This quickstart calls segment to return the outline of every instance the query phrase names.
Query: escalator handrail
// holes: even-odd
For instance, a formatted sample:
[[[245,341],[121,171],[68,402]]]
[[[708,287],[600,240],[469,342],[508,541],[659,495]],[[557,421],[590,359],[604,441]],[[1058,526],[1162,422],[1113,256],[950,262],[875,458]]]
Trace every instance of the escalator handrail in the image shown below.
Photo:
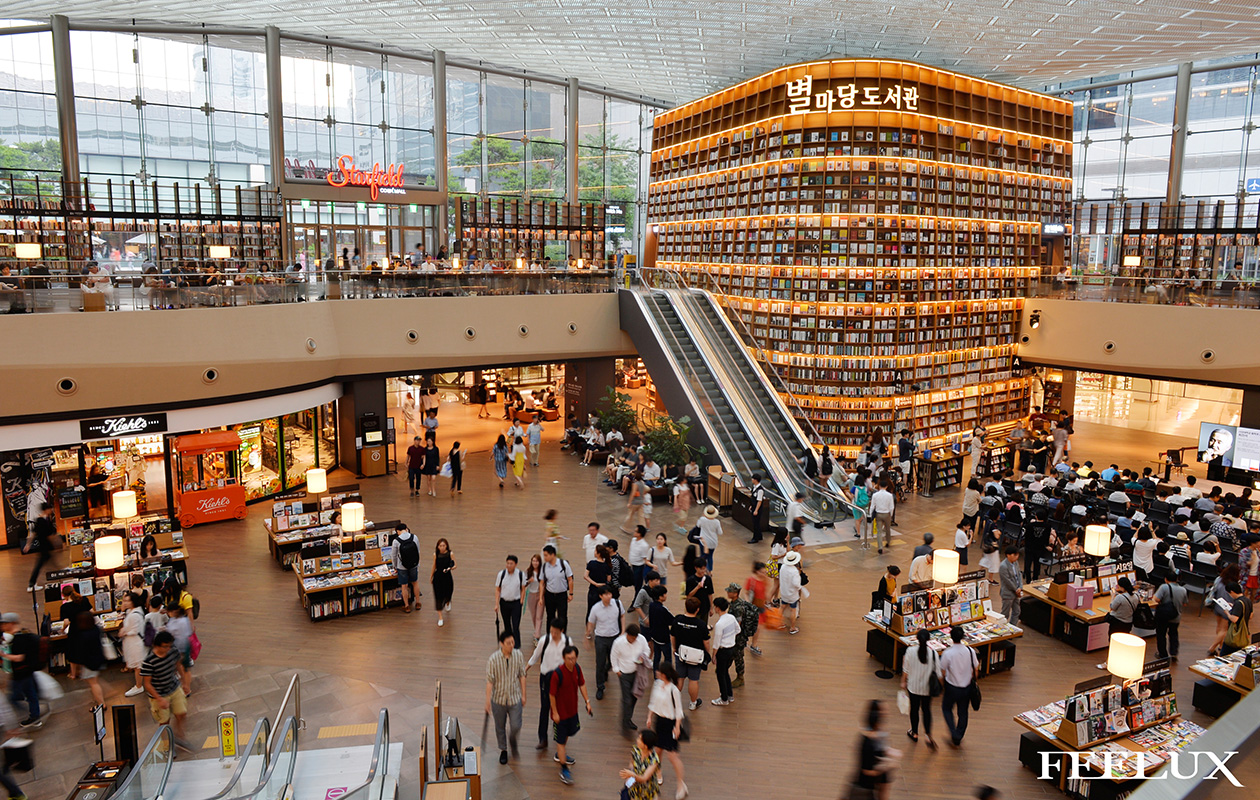
[[[126,798],[126,793],[133,783],[141,780],[142,770],[141,765],[145,764],[151,756],[161,740],[165,737],[167,758],[165,765],[157,790],[154,794],[145,796],[144,800],[155,799],[160,797],[165,789],[169,776],[174,754],[174,733],[169,725],[161,725],[155,732],[149,743],[136,761],[131,771],[126,778],[111,795],[112,798]]]
[[[255,791],[261,786],[270,766],[270,753],[267,745],[269,741],[271,729],[270,722],[265,716],[257,721],[249,738],[246,753],[240,760],[226,786],[207,800],[221,800],[230,796],[238,789],[237,785],[243,776],[244,772],[249,760],[249,752],[257,741],[261,732],[264,744],[263,751],[264,767],[260,775],[260,782],[258,786],[253,787],[251,791]]]
[[[830,502],[832,506],[832,517],[830,522],[834,523],[836,517],[842,508],[849,514],[853,514],[854,504],[842,494],[836,494],[819,486],[817,482],[810,478],[792,453],[788,453],[787,461],[783,459],[782,453],[776,453],[789,477],[793,478],[797,489],[808,496],[812,494],[819,497],[819,512],[826,510],[826,503]],[[704,294],[704,290],[691,289],[671,270],[654,270],[676,286],[675,291],[689,302],[694,301],[695,291]],[[753,413],[760,413],[762,422],[767,423],[766,410],[759,403],[754,404]],[[776,491],[770,491],[771,495],[778,498],[786,505],[787,499],[784,495]],[[717,343],[710,343],[721,358],[725,349]],[[669,296],[664,289],[650,288],[651,292]],[[741,456],[740,460],[747,472],[751,474],[751,470]],[[706,365],[715,376],[717,374],[712,365],[705,360]],[[769,392],[773,392],[773,388],[763,383],[762,388]],[[768,430],[776,430],[771,420]],[[747,382],[741,373],[738,379]],[[730,353],[726,353],[726,358],[733,359]],[[774,448],[773,441],[766,445]],[[756,387],[748,386],[750,390],[755,391]],[[708,325],[708,320],[700,320]],[[748,436],[749,441],[752,442],[752,437]],[[704,359],[703,352],[699,356]],[[820,518],[819,522],[827,521]],[[735,372],[740,372],[736,366]]]
[[[291,731],[293,738],[293,758],[289,759],[287,768],[288,772],[284,785],[291,785],[299,746],[299,734],[300,728],[297,718],[291,715],[278,727],[273,730],[271,751],[267,767],[257,786],[247,793],[238,795],[234,800],[258,800],[260,794],[269,784],[277,768],[283,761],[280,751],[284,747],[287,736]]]
[[[377,779],[379,772],[382,776],[388,774],[389,764],[389,717],[387,708],[383,708],[379,711],[376,738],[374,744],[372,757],[367,778],[363,783],[349,791],[343,796],[342,800],[380,800],[380,798],[370,798],[371,788]]]
[[[710,407],[715,407],[711,397],[700,381],[698,375],[691,364],[685,359],[676,359],[696,380],[688,382],[698,390]],[[735,440],[725,422],[718,413],[711,416],[707,415],[710,420],[716,419],[726,437],[726,441],[731,442]],[[743,467],[746,475],[756,474],[757,470],[753,470],[735,447],[729,448]],[[763,490],[770,498],[776,498],[786,505],[787,499],[773,488],[763,483]],[[671,329],[666,325],[663,333],[668,336],[674,345],[673,352],[681,353],[681,345]],[[650,289],[646,295],[639,295],[654,300],[658,296],[668,301],[669,297],[665,290],[657,289]],[[710,370],[711,374],[715,374],[702,353],[697,350],[697,354]],[[745,435],[751,446],[753,441],[752,437]]]
[[[294,708],[293,715],[297,720],[299,730],[306,730],[306,724],[301,712],[300,698],[301,690],[301,683],[299,674],[295,672],[291,678],[276,715],[277,720],[285,719],[284,714],[292,697]],[[279,729],[271,730],[266,749],[270,751],[276,734]]]
[[[679,354],[679,358],[675,359],[678,366],[690,374],[682,377],[689,377],[687,384],[692,387],[692,391],[698,391],[711,409],[715,407],[712,398],[701,382],[699,376],[694,367],[687,359],[681,358],[681,344],[672,330],[665,324],[661,332],[662,337],[667,336],[673,345],[671,352]],[[710,415],[703,416],[710,420],[710,425],[715,418],[728,442],[733,442],[734,438],[724,420],[718,414]],[[651,290],[641,297],[655,304],[657,297],[663,298],[668,302],[668,296],[663,290]],[[755,471],[750,467],[739,452],[732,446],[733,455],[739,460],[748,475]],[[703,408],[697,408],[697,412],[703,414]],[[703,355],[699,355],[703,362]],[[649,311],[648,316],[652,318]]]
[[[734,316],[747,340],[759,354],[755,360],[775,375],[782,390],[790,399],[797,413],[798,422],[802,419],[809,427],[811,432],[818,443],[825,446],[825,440],[780,372],[776,364],[768,358],[759,357],[771,351],[752,332],[746,321],[738,314],[733,315],[727,314],[728,319]],[[641,268],[640,272],[663,273],[668,274],[671,281],[683,288],[700,288],[709,291],[711,295],[727,297],[711,274],[706,271],[697,271],[697,275],[703,276],[703,281],[711,287],[694,287],[689,284],[685,274],[675,270],[655,267],[651,268]]]
[[[797,482],[798,490],[808,495],[819,495],[822,501],[830,501],[836,510],[844,508],[848,514],[853,512],[853,504],[846,496],[830,491],[808,475],[791,450],[786,453],[778,453],[779,459]],[[730,353],[718,342],[713,342],[714,348],[720,358],[725,359],[733,370],[732,378],[743,382],[754,395],[760,388],[774,403],[775,391],[758,369],[756,363],[751,364],[759,381],[758,385],[750,385],[736,360],[747,352],[738,354]],[[708,304],[719,317],[718,324],[724,316],[712,303],[711,294],[699,289],[688,289],[685,294],[690,302]],[[758,415],[762,423],[768,425],[768,430],[777,431],[769,409],[762,402],[750,403],[752,413]],[[806,446],[812,452],[809,442],[798,434],[796,441]],[[783,407],[781,418],[791,418]],[[702,309],[696,308],[700,315],[706,317]],[[769,445],[774,448],[773,440]]]

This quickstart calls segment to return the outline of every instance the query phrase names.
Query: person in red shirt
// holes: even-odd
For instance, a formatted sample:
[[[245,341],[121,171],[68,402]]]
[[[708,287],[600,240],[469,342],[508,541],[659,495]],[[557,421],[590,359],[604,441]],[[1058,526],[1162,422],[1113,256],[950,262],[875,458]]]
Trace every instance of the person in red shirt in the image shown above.
[[[570,768],[576,761],[566,753],[566,743],[580,728],[578,697],[580,691],[588,714],[593,714],[581,668],[577,665],[578,649],[571,645],[563,650],[563,664],[552,673],[549,694],[554,736],[557,746],[557,752],[553,760],[561,764],[560,779],[566,784],[573,784]]]
[[[425,464],[426,448],[422,445],[420,436],[415,436],[412,444],[407,450],[408,481],[411,496],[418,496],[422,482],[422,470]]]
[[[749,641],[749,650],[756,655],[761,655],[762,651],[757,646],[762,625],[766,624],[765,612],[767,605],[767,584],[768,580],[765,563],[757,561],[753,565],[753,572],[744,584],[743,590],[749,601],[759,612],[759,625],[756,631]]]

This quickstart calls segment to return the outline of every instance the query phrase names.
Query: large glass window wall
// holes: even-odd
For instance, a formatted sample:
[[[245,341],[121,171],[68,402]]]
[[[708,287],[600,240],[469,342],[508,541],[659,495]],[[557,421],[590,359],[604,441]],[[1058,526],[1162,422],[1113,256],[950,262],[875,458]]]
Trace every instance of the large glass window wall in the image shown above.
[[[136,182],[137,199],[145,203],[154,180],[163,187],[165,208],[172,183],[252,187],[272,184],[268,128],[268,80],[263,36],[100,32],[76,29],[71,32],[81,174],[95,181]],[[610,216],[609,252],[629,248],[643,231],[653,106],[610,98],[598,91],[583,89],[577,109],[568,108],[567,84],[551,79],[507,76],[485,70],[449,67],[446,78],[448,188],[452,193],[564,199],[569,113],[578,114],[579,200],[614,202],[626,213]],[[280,82],[285,167],[293,180],[317,180],[345,154],[359,166],[402,164],[405,182],[412,187],[435,186],[436,157],[433,67],[430,60],[375,53],[337,45],[314,44],[281,37]],[[45,168],[54,177],[60,170],[51,33],[4,34],[0,19],[0,150],[8,177]],[[426,219],[393,226],[429,230],[437,221]],[[405,247],[386,240],[382,249],[402,253]],[[341,250],[331,238],[321,253]]]
[[[1161,201],[1166,197],[1176,85],[1175,77],[1145,79],[1138,73],[1131,82],[1091,89],[1088,83],[1068,84],[1075,105],[1074,174],[1077,197],[1089,201],[1123,198],[1130,201]],[[1183,201],[1254,199],[1259,192],[1246,190],[1248,178],[1260,180],[1260,138],[1253,133],[1260,124],[1255,103],[1258,74],[1256,66],[1223,67],[1193,74],[1187,111],[1187,137],[1182,176]],[[1117,80],[1118,76],[1105,76],[1096,82]]]

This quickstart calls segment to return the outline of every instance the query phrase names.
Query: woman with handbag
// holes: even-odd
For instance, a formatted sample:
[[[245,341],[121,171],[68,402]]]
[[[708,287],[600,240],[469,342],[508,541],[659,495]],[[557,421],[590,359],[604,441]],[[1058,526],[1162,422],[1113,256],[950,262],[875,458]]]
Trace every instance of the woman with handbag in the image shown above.
[[[1254,608],[1252,601],[1244,593],[1242,585],[1236,581],[1224,587],[1234,603],[1227,615],[1229,623],[1224,641],[1220,651],[1221,655],[1227,655],[1247,647],[1250,643],[1251,635],[1249,627],[1249,620]]]
[[[930,635],[927,629],[920,629],[917,634],[918,646],[906,652],[903,658],[901,688],[907,691],[910,701],[910,714],[911,728],[906,734],[911,740],[917,742],[921,710],[926,741],[929,748],[935,751],[938,747],[931,734],[931,698],[939,695],[941,691],[939,654],[928,646]]]
[[[684,779],[684,766],[678,751],[679,742],[688,738],[683,726],[685,713],[678,683],[678,675],[673,666],[663,662],[656,670],[656,679],[653,686],[648,706],[647,728],[655,732],[656,738],[655,752],[658,757],[663,753],[673,768],[677,782],[676,800],[682,800],[689,794]],[[657,785],[664,783],[658,766],[657,775]]]
[[[1240,570],[1237,563],[1229,563],[1222,568],[1210,591],[1210,599],[1217,624],[1216,636],[1208,652],[1209,657],[1218,655],[1225,639],[1230,621],[1229,612],[1233,602],[1228,593],[1227,588],[1231,583],[1239,582]]]
[[[67,642],[67,659],[70,664],[71,677],[84,680],[89,686],[94,706],[103,704],[104,698],[98,679],[99,672],[105,667],[106,659],[102,642],[103,633],[97,625],[93,612],[86,610],[79,610],[70,620]]]

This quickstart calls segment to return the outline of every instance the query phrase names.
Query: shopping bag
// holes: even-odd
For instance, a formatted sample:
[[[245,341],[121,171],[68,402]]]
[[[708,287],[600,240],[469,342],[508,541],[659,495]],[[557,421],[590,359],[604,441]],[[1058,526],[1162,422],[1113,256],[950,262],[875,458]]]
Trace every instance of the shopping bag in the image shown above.
[[[58,699],[64,696],[64,692],[58,681],[49,674],[43,670],[39,670],[34,673],[36,685],[40,698],[47,700],[53,700]]]
[[[202,648],[202,644],[197,636],[194,632],[189,639],[189,652],[190,658],[194,661],[198,658]]]
[[[113,661],[119,659],[119,653],[112,640],[109,636],[102,632],[101,635],[101,644],[104,657],[107,662]]]
[[[440,475],[443,477],[450,478],[452,475],[452,468],[449,460],[444,462],[440,470]]]
[[[910,710],[910,701],[908,693],[905,689],[898,690],[896,701],[899,712],[904,715],[908,715]]]

